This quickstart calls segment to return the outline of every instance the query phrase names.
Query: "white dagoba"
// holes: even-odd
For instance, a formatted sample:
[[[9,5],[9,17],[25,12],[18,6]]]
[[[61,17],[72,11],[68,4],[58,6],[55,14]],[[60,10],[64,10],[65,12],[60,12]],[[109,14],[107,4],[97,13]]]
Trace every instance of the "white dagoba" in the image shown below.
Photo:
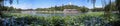
[[[72,5],[72,2],[69,2],[68,5]]]

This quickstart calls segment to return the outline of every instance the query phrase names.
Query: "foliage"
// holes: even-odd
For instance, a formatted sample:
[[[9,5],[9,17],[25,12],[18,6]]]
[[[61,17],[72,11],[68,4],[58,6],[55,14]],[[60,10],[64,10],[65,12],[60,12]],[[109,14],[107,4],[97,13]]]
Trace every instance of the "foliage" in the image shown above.
[[[35,10],[42,11],[47,11],[45,10],[52,11],[63,11],[65,9],[76,9],[83,12],[87,12],[88,10],[88,8],[84,6],[80,7],[75,5],[64,5],[62,6],[56,6],[48,8],[38,8]]]
[[[104,13],[103,12],[90,12],[86,14],[83,14],[79,16],[73,16],[72,18],[71,16],[61,17],[61,16],[53,16],[53,17],[40,17],[40,16],[33,16],[33,15],[28,15],[28,14],[19,14],[19,13],[13,13],[13,14],[10,14],[11,16],[15,16],[16,17],[10,18],[10,19],[14,19],[15,20],[14,25],[23,25],[23,26],[30,25],[30,26],[86,26],[86,25],[88,26],[91,25],[91,26],[106,26],[106,24],[108,24],[108,21],[106,19],[104,19],[106,17],[102,16]],[[110,19],[111,21],[114,21],[117,20],[117,16],[115,14],[111,14],[111,18]],[[10,20],[9,23],[13,22],[13,21]],[[27,15],[25,16],[25,15]],[[3,21],[5,21],[3,20]],[[4,19],[4,18],[3,18]],[[9,19],[8,19],[9,20]]]
[[[3,6],[2,10],[1,8],[0,10],[3,11],[15,11],[16,8],[13,7]]]
[[[102,8],[95,8],[90,10],[94,11],[92,12],[97,12],[104,11],[104,9]]]
[[[77,10],[80,10],[82,12],[88,12],[90,10],[84,6],[82,7],[80,7],[82,8]]]
[[[89,1],[93,4],[93,8],[95,8],[95,6],[96,0],[86,0]]]
[[[116,4],[116,8],[118,9],[120,15],[120,0],[115,0]]]
[[[95,12],[96,11],[107,11],[109,9],[112,11],[117,11],[118,9],[117,10],[115,2],[112,2],[110,5],[110,3],[106,5],[105,5],[104,9],[102,8],[98,8],[90,9]],[[110,7],[111,7],[111,8],[110,9]]]
[[[105,10],[111,9],[109,10],[113,11],[117,11],[116,4],[117,3],[114,2],[110,3],[104,7],[107,8]],[[111,7],[111,8],[110,9],[110,7]]]

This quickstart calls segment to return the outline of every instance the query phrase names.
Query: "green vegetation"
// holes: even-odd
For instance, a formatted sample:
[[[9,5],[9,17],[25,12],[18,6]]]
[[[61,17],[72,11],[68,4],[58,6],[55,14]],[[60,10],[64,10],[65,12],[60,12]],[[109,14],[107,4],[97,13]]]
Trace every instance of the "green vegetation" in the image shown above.
[[[109,4],[106,5],[106,2],[108,1],[102,2],[105,4],[102,4],[106,6],[102,8],[104,9],[100,8],[95,8],[95,7],[96,0],[91,0],[91,1],[93,4],[94,9],[93,7],[92,11],[103,11],[106,13],[100,12],[93,12],[95,13],[89,12],[88,14],[84,14],[77,16],[72,16],[74,17],[69,16],[63,17],[58,16],[48,17],[43,17],[37,16],[26,14],[13,13],[12,15],[12,13],[8,13],[3,15],[2,11],[13,11],[18,10],[16,11],[21,11],[21,9],[17,9],[13,7],[10,7],[4,6],[4,1],[7,1],[5,0],[0,0],[0,26],[2,26],[1,22],[2,23],[5,23],[7,19],[7,23],[13,26],[18,26],[19,25],[26,26],[24,25],[37,26],[85,26],[85,25],[89,26],[93,25],[91,26],[106,26],[106,24],[111,24],[109,23],[117,25],[116,24],[118,23],[119,25],[120,21],[120,17],[119,19],[120,16],[118,14],[114,14],[110,12],[113,11],[117,11],[117,9],[120,13],[120,0],[116,0],[115,3],[112,3],[111,0],[109,0]],[[63,11],[65,9],[78,9],[80,11],[84,12],[88,11],[88,8],[84,7],[85,6],[81,7],[73,5],[64,5],[62,6],[57,6],[49,8],[39,8],[35,10],[40,11],[44,11],[42,10],[46,11],[44,10],[49,11],[54,11],[58,10],[59,11]],[[8,0],[8,1],[11,5],[13,2],[13,0]],[[28,9],[31,10],[33,9]],[[18,0],[17,1],[18,3]]]
[[[83,14],[79,16],[73,16],[72,18],[71,16],[61,17],[61,16],[53,16],[53,17],[40,17],[40,16],[29,15],[29,14],[12,13],[10,14],[11,16],[15,16],[16,18],[15,19],[16,21],[21,22],[21,21],[24,21],[24,24],[31,25],[31,26],[85,26],[86,24],[90,23],[96,26],[106,26],[101,24],[108,24],[109,22],[111,22],[111,21],[117,21],[118,19],[117,16],[115,14],[111,14],[111,18],[109,20],[111,20],[111,21],[109,21],[105,19],[104,14],[103,12],[90,12],[86,14]],[[98,21],[97,23],[93,21],[93,23],[92,20],[95,20]],[[86,23],[87,21],[90,21],[90,22]],[[104,22],[107,22],[107,23],[104,23]],[[18,23],[15,23],[15,24],[18,24]],[[97,25],[97,24],[100,24],[100,25]],[[22,24],[22,23],[19,23]],[[95,18],[95,19],[94,18]],[[91,22],[92,22],[92,23]]]
[[[80,11],[85,12],[89,9],[88,8],[84,6],[80,7],[75,5],[63,5],[61,6],[56,6],[48,8],[38,8],[35,10],[40,11],[47,11],[45,10],[50,11],[63,11],[65,9],[78,9]]]

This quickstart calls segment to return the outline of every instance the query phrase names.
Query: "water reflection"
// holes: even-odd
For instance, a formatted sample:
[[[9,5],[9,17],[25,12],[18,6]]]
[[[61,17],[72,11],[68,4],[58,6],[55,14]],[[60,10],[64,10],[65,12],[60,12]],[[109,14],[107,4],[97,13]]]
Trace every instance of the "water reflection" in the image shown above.
[[[52,13],[47,13],[49,12],[44,13],[39,11],[21,11],[22,14],[28,14],[40,16],[46,17],[50,16],[48,17],[53,16],[63,16],[61,17],[68,16],[77,16],[81,14],[86,14],[84,13],[79,12],[77,13],[65,13],[61,11],[57,11],[57,14],[56,12]],[[87,13],[87,12],[86,11],[86,13]]]

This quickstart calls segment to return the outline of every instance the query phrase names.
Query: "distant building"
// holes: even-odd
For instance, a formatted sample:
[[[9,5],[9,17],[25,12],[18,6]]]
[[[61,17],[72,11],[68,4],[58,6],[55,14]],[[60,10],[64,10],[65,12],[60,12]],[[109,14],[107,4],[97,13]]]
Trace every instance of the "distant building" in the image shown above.
[[[78,13],[80,12],[76,9],[64,9],[64,11],[63,12],[67,14],[69,13],[72,14]]]
[[[36,14],[36,11],[21,11],[22,14]]]

